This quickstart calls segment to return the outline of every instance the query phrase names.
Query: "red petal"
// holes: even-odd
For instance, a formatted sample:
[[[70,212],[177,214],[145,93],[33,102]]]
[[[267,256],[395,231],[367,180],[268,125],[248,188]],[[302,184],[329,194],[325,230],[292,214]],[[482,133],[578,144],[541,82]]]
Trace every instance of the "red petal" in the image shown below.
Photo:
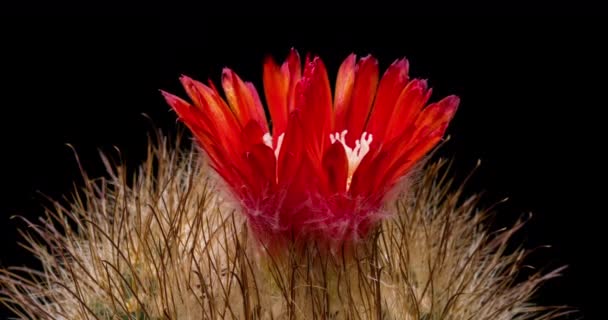
[[[280,68],[271,57],[267,57],[264,63],[263,79],[264,91],[270,113],[272,124],[273,145],[277,145],[277,140],[281,133],[285,133],[288,120],[289,112],[293,110],[295,102],[295,87],[301,76],[300,58],[296,50],[291,50],[286,62]]]
[[[263,79],[264,89],[266,99],[270,113],[273,130],[273,137],[285,130],[287,123],[287,116],[288,114],[286,101],[289,82],[285,80],[279,67],[271,57],[267,57],[264,63]]]
[[[322,61],[318,58],[314,58],[311,62],[306,65],[303,77],[299,83],[297,88],[298,94],[297,107],[301,113],[302,127],[307,136],[304,146],[313,161],[320,164],[322,160],[323,154],[331,142],[329,137],[333,130],[333,117],[331,103],[331,90],[326,69]]]
[[[278,158],[278,179],[280,184],[285,185],[292,183],[293,178],[298,171],[303,157],[304,132],[302,126],[299,111],[296,110],[290,114],[289,122],[285,134]]]
[[[369,153],[366,156],[361,162],[353,176],[349,192],[353,197],[362,197],[373,202],[381,201],[387,191],[387,177],[395,175],[397,179],[402,176],[395,174],[395,164],[406,165],[410,163],[407,157],[400,158],[398,153],[399,143],[396,141],[380,149],[376,149],[373,154]]]
[[[386,146],[385,150],[392,155],[381,161],[377,161],[375,165],[384,168],[388,168],[385,174],[379,176],[379,180],[372,186],[379,189],[392,186],[393,183],[402,176],[417,163],[432,149],[437,145],[443,136],[451,119],[452,119],[457,109],[459,98],[455,96],[449,96],[437,103],[429,106],[422,111],[416,120],[411,138],[407,137],[398,138],[392,143]]]
[[[356,54],[350,54],[340,66],[337,77],[334,101],[334,111],[336,115],[336,127],[339,131],[346,127],[345,123],[346,111],[351,102],[352,92],[354,86],[356,69]]]
[[[180,77],[180,81],[186,92],[192,101],[194,105],[203,110],[203,105],[207,104],[203,95],[202,91],[203,91],[204,84],[201,83],[187,76],[183,75]]]
[[[253,86],[242,81],[238,75],[228,68],[225,68],[222,73],[222,84],[226,97],[231,108],[240,124],[244,127],[249,121],[254,120],[259,124],[262,129],[267,129],[267,124],[264,115],[262,106],[257,95],[257,92]]]
[[[198,108],[194,107],[182,99],[167,92],[161,91],[168,104],[175,110],[178,115],[180,120],[186,125],[199,140],[199,143],[205,148],[214,142],[216,134],[216,128],[209,120]]]
[[[274,190],[274,186],[276,185],[276,158],[272,149],[263,144],[256,144],[251,147],[249,151],[245,154],[247,163],[249,164],[251,171],[251,182],[257,192],[255,196],[258,200],[262,200],[268,192]]]
[[[315,192],[312,188],[318,188],[319,183],[314,179],[320,177],[320,172],[314,170],[308,153],[304,152],[303,145],[306,139],[302,125],[302,121],[300,111],[296,110],[290,114],[289,122],[278,159],[278,166],[277,170],[278,178],[278,190],[282,208],[281,213],[281,225],[285,226],[300,225],[309,217],[302,214],[306,208],[305,204],[310,197],[310,194]]]
[[[405,131],[403,135],[392,140],[383,145],[382,149],[374,149],[362,160],[353,176],[349,192],[353,195],[362,195],[367,196],[384,192],[394,184],[396,180],[403,176],[429,152],[442,138],[452,117],[456,111],[459,100],[456,96],[450,96],[424,109],[418,116],[414,124],[409,124],[409,131]]]
[[[376,175],[381,174],[381,171],[386,168],[374,166],[375,160],[379,155],[381,150],[378,148],[374,148],[362,159],[357,168],[353,174],[349,190],[349,194],[354,197],[360,196],[365,197],[369,196],[370,192],[375,191],[371,186],[372,181]],[[375,192],[381,192],[379,189]]]
[[[403,135],[405,131],[411,130],[413,123],[431,95],[431,90],[427,90],[427,84],[425,80],[414,79],[402,91],[396,103],[394,115],[387,124],[387,131],[385,141],[390,141],[395,138]]]
[[[257,121],[251,120],[245,127],[241,133],[241,141],[245,150],[248,150],[249,147],[258,144],[264,144],[263,137],[265,133],[258,123]]]
[[[437,130],[424,135],[423,139],[418,140],[416,144],[411,146],[410,149],[397,158],[393,157],[387,157],[376,162],[376,166],[382,166],[388,168],[383,175],[377,176],[373,184],[373,188],[377,190],[385,190],[392,187],[396,183],[398,179],[406,175],[410,169],[420,161],[441,139],[443,135],[443,130]]]
[[[186,91],[196,106],[200,109],[203,114],[211,119],[215,122],[218,129],[234,131],[238,130],[240,127],[228,105],[224,102],[216,91],[201,83],[183,75],[180,79]]]
[[[345,192],[348,175],[348,160],[344,148],[341,143],[333,143],[326,152],[323,158],[323,167],[327,181],[327,187],[330,194],[341,193]]]
[[[428,128],[432,131],[441,126],[450,122],[454,115],[458,107],[460,100],[457,96],[452,95],[445,98],[440,101],[425,108],[419,115],[414,124],[417,129],[416,132],[424,128]]]
[[[259,96],[258,92],[255,87],[251,82],[245,82],[248,90],[249,90],[255,106],[255,112],[256,110],[255,118],[262,128],[265,133],[270,131],[268,125],[268,123],[264,109],[264,107]]]
[[[167,92],[161,90],[161,94],[162,94],[166,101],[173,109],[177,114],[180,120],[186,124],[189,127],[193,125],[200,127],[201,125],[201,118],[195,116],[194,113],[193,106],[184,100],[174,95]]]
[[[289,78],[288,95],[287,103],[288,107],[288,112],[294,111],[295,107],[295,99],[296,85],[300,80],[302,76],[301,63],[299,55],[297,51],[292,48],[286,60],[283,64],[281,68],[285,78]]]
[[[232,171],[227,169],[229,155],[220,142],[218,145],[217,130],[214,123],[209,121],[208,116],[202,113],[200,109],[192,106],[180,98],[166,92],[161,91],[167,102],[177,113],[179,117],[192,132],[198,143],[203,149],[211,161],[211,166],[229,183],[237,183],[238,178],[234,175]]]
[[[407,60],[403,59],[395,62],[387,69],[380,82],[370,117],[365,131],[372,134],[375,140],[379,141],[383,141],[389,123],[393,117],[396,110],[396,103],[408,80],[408,64]]]
[[[376,59],[370,56],[361,59],[357,65],[357,69],[352,96],[351,103],[346,112],[344,128],[348,130],[346,137],[347,145],[354,146],[354,141],[359,139],[365,127],[372,105],[375,95],[378,83],[378,64]],[[337,131],[341,131],[341,128],[337,128]]]

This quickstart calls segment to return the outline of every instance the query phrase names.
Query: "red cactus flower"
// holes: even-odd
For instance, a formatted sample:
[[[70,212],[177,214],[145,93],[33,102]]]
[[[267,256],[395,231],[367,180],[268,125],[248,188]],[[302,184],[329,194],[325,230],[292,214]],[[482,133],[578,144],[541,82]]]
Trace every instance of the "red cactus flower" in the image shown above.
[[[454,95],[425,107],[431,93],[425,80],[408,79],[408,62],[404,59],[395,61],[379,80],[378,62],[370,55],[357,61],[354,53],[347,57],[339,69],[333,99],[325,64],[318,58],[306,58],[303,73],[298,53],[293,49],[281,67],[270,58],[264,62],[263,86],[270,117],[271,132],[257,91],[251,83],[242,81],[231,69],[223,69],[222,84],[225,100],[213,84],[206,85],[184,76],[180,79],[192,103],[163,91],[167,101],[190,130],[210,160],[210,164],[225,181],[231,192],[240,202],[249,224],[259,239],[283,239],[295,237],[299,239],[332,242],[363,238],[382,216],[381,209],[387,193],[431,149],[440,141],[460,102]]]

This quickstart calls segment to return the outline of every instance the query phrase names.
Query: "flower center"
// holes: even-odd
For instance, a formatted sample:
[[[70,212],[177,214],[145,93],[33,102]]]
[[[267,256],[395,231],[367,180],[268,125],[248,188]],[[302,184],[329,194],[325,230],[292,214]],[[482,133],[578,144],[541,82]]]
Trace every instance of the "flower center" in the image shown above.
[[[354,173],[361,161],[370,150],[370,145],[373,140],[372,134],[365,132],[362,133],[361,138],[356,140],[354,148],[349,147],[346,142],[345,137],[348,131],[349,130],[344,130],[338,133],[330,134],[330,139],[332,144],[336,142],[340,142],[344,148],[348,161],[348,170],[347,189],[349,189],[352,179]]]
[[[349,130],[344,130],[330,135],[330,140],[332,144],[337,142],[341,143],[344,148],[348,162],[348,168],[347,189],[349,189],[352,179],[353,174],[362,160],[369,151],[370,149],[370,145],[373,140],[372,134],[365,132],[362,133],[361,138],[356,140],[354,149],[347,145],[345,137]],[[278,159],[285,133],[282,133],[278,138],[276,148],[273,148],[273,140],[270,133],[266,133],[263,137],[264,144],[274,150],[275,157]]]

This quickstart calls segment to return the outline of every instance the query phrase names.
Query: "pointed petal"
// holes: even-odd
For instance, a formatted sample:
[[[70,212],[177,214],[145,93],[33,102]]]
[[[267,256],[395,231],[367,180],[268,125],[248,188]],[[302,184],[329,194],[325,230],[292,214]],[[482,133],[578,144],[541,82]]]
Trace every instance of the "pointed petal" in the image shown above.
[[[288,94],[287,100],[288,112],[294,111],[295,107],[295,101],[296,85],[300,80],[302,76],[301,63],[299,55],[297,51],[292,48],[286,60],[282,66],[282,70],[284,77],[289,79]]]
[[[268,56],[264,62],[263,81],[266,99],[270,113],[273,132],[272,134],[273,138],[285,131],[288,116],[287,103],[287,95],[289,82],[285,80],[279,66],[276,63],[272,57]]]
[[[407,174],[413,166],[420,162],[420,161],[441,139],[443,135],[443,130],[439,129],[432,132],[428,132],[422,139],[418,140],[416,144],[412,145],[406,152],[401,154],[398,158],[393,157],[376,160],[376,165],[388,168],[380,175],[378,175],[372,184],[376,190],[386,190],[394,186],[398,179],[399,179]]]
[[[285,132],[288,120],[289,113],[293,110],[295,102],[295,87],[301,76],[301,72],[300,59],[297,51],[292,49],[284,64],[280,68],[271,57],[267,57],[264,63],[263,78],[264,92],[271,118],[272,126],[273,145],[276,145],[278,136]]]
[[[450,96],[443,99],[439,102],[431,105],[424,109],[417,118],[410,137],[406,137],[395,139],[393,143],[388,144],[384,150],[393,156],[375,161],[377,167],[387,168],[384,174],[380,174],[372,185],[373,188],[380,189],[390,187],[396,182],[396,180],[403,176],[440,142],[447,128],[457,109],[459,98],[455,96]],[[410,135],[406,131],[405,135]]]
[[[203,106],[208,102],[206,102],[202,92],[206,90],[203,89],[204,86],[205,85],[187,76],[183,75],[179,79],[188,96],[189,96],[192,101],[194,105],[203,110]]]
[[[343,146],[339,143],[333,143],[326,152],[323,158],[323,167],[326,179],[327,179],[327,191],[331,194],[342,193],[346,191],[346,186],[348,175],[348,160]]]
[[[198,108],[191,105],[178,97],[166,92],[161,91],[167,102],[176,112],[181,120],[191,131],[199,145],[204,151],[211,161],[210,165],[229,183],[239,183],[240,180],[233,174],[233,171],[228,169],[229,159],[229,153],[217,139],[217,129],[211,119]]]
[[[346,111],[350,104],[355,80],[356,66],[356,54],[350,54],[343,62],[340,67],[337,75],[334,102],[334,112],[336,116],[336,127],[339,131],[345,128],[345,123]]]
[[[396,61],[387,69],[380,82],[370,117],[365,131],[374,135],[374,139],[378,141],[383,141],[386,132],[389,126],[388,125],[397,109],[397,101],[400,95],[407,83],[408,79],[408,63],[406,59]]]
[[[166,101],[173,109],[177,114],[179,118],[191,131],[199,140],[199,142],[203,148],[207,149],[212,144],[214,144],[216,133],[216,127],[209,121],[210,119],[203,114],[199,109],[191,105],[182,99],[167,92],[161,91]]]
[[[331,90],[326,69],[322,61],[316,56],[311,62],[306,65],[303,78],[298,84],[297,90],[298,94],[297,109],[300,110],[303,129],[307,136],[304,147],[310,155],[312,160],[320,164],[322,160],[323,154],[330,144],[329,137],[333,130],[333,117],[331,105]]]
[[[425,104],[428,100],[432,91],[427,89],[427,84],[425,80],[414,79],[406,86],[401,93],[397,101],[394,114],[387,126],[388,128],[385,141],[390,141],[397,137],[402,137],[405,131],[411,130],[413,124]]]
[[[405,132],[403,136],[397,139],[407,143],[407,145],[400,145],[400,150],[396,150],[395,155],[401,158],[403,154],[407,155],[409,160],[413,161],[417,161],[425,155],[429,151],[440,141],[457,110],[459,102],[459,98],[455,96],[448,96],[440,101],[427,107],[420,113],[413,126],[411,132]]]
[[[450,122],[454,115],[458,107],[460,100],[457,96],[451,95],[434,104],[430,105],[423,110],[415,121],[414,126],[417,128],[416,132],[424,128],[428,128],[432,131],[441,126]]]
[[[357,69],[353,91],[350,106],[346,109],[345,127],[348,131],[346,137],[347,145],[353,146],[355,140],[359,139],[365,127],[372,105],[375,95],[378,82],[378,64],[376,59],[371,56],[368,56],[361,59],[357,65]]]
[[[192,105],[184,100],[176,96],[165,91],[160,90],[167,103],[177,114],[180,120],[185,123],[189,127],[194,126],[198,127],[202,126],[202,118],[195,115],[196,111]]]
[[[377,149],[367,154],[358,167],[353,176],[349,192],[353,195],[369,196],[378,193],[386,192],[386,189],[392,187],[397,180],[406,174],[415,165],[432,149],[437,145],[443,136],[450,121],[456,112],[459,100],[456,96],[449,96],[437,103],[429,106],[420,112],[414,123],[408,126],[409,130],[405,132],[400,136],[384,144],[381,150]]]
[[[236,132],[240,127],[228,105],[223,101],[216,91],[201,83],[183,75],[180,79],[184,88],[194,103],[201,111],[201,113],[213,121],[218,129],[232,132]]]
[[[261,126],[262,130],[266,133],[266,132],[270,132],[266,115],[264,109],[264,107],[259,96],[258,92],[252,82],[244,82],[249,90],[255,106],[256,113],[254,117]]]
[[[252,84],[246,84],[238,75],[228,68],[224,68],[222,74],[222,85],[228,102],[232,111],[243,128],[249,121],[254,120],[263,128],[267,127],[266,121],[263,113],[263,109],[256,91]]]

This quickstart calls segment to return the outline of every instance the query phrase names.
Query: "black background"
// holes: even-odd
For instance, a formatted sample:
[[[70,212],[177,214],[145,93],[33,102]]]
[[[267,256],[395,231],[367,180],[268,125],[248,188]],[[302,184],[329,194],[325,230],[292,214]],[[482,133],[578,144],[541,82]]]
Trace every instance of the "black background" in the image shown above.
[[[91,176],[104,174],[97,152],[118,147],[132,168],[143,159],[148,134],[153,127],[140,113],[147,113],[157,126],[167,131],[175,131],[175,116],[161,98],[158,88],[183,95],[177,78],[182,74],[218,81],[223,67],[228,66],[261,89],[261,65],[266,53],[282,61],[290,47],[322,56],[333,78],[341,60],[353,51],[361,56],[370,53],[377,57],[383,70],[396,58],[405,56],[410,60],[411,76],[427,78],[434,89],[433,100],[452,93],[463,98],[460,109],[449,130],[452,139],[440,153],[455,158],[456,174],[463,177],[482,158],[482,165],[469,186],[471,192],[484,191],[488,204],[508,196],[512,200],[499,208],[498,228],[531,211],[534,217],[518,239],[530,248],[548,244],[553,246],[534,255],[530,263],[538,267],[569,265],[564,277],[549,282],[541,289],[538,301],[547,304],[568,304],[582,309],[588,318],[595,294],[591,290],[605,280],[596,266],[605,251],[600,245],[600,227],[605,210],[604,203],[605,165],[601,153],[605,143],[603,135],[608,50],[604,48],[606,23],[604,18],[436,16],[420,17],[399,16],[375,17],[247,17],[226,15],[219,19],[187,16],[182,18],[98,17],[19,18],[1,23],[0,94],[0,185],[0,266],[34,263],[18,244],[17,228],[24,225],[9,217],[17,213],[33,219],[41,214],[44,201],[37,191],[56,198],[69,193],[80,175],[72,152],[65,144],[73,144]]]

